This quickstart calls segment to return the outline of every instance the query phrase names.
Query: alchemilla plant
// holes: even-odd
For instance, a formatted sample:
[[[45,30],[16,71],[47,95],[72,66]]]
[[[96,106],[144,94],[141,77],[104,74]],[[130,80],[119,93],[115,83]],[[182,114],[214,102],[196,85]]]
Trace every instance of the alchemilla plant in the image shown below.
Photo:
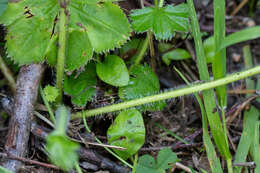
[[[220,105],[223,114],[225,114],[226,98],[225,84],[260,73],[260,66],[226,77],[225,66],[217,67],[221,62],[225,62],[225,48],[233,44],[260,37],[259,27],[254,27],[226,36],[221,30],[226,30],[224,25],[215,24],[215,35],[203,44],[195,10],[191,0],[177,5],[164,5],[164,0],[154,1],[154,6],[132,10],[128,18],[119,6],[117,0],[23,0],[7,3],[6,0],[0,3],[0,23],[6,27],[6,51],[8,56],[12,61],[20,66],[35,63],[46,63],[56,70],[56,86],[47,85],[42,91],[42,96],[48,110],[52,114],[52,109],[56,109],[56,117],[52,116],[51,119],[55,125],[55,129],[47,138],[46,150],[51,162],[67,172],[75,167],[80,173],[77,152],[79,145],[71,140],[66,134],[70,118],[82,118],[87,132],[91,132],[86,122],[86,117],[94,116],[111,112],[116,112],[117,116],[107,131],[108,143],[115,146],[123,147],[124,150],[112,149],[105,149],[134,171],[140,173],[144,171],[157,172],[164,172],[179,160],[176,155],[169,149],[162,149],[156,159],[146,155],[137,160],[137,153],[145,141],[145,127],[142,112],[162,111],[166,104],[165,100],[184,95],[194,93],[200,105],[203,119],[203,139],[213,173],[217,171],[222,172],[219,160],[216,156],[215,150],[208,133],[207,123],[209,123],[214,141],[221,155],[227,162],[229,173],[233,172],[232,165],[232,158],[229,150],[225,125],[225,120],[222,124],[218,111],[212,110]],[[169,66],[172,61],[192,58],[188,51],[180,48],[172,50],[166,42],[172,39],[177,34],[187,35],[188,31],[194,37],[198,67],[201,80],[208,82],[194,85],[188,83],[183,75],[176,69],[179,74],[187,83],[188,87],[160,93],[160,83],[155,71],[147,64],[140,63],[149,46],[151,53],[153,48],[153,36],[159,42],[158,47],[164,63]],[[63,106],[63,94],[70,96],[73,106],[83,109],[96,97],[99,79],[108,89],[105,93],[114,92],[120,97],[114,101],[119,103],[90,110],[85,110],[71,114],[69,109]],[[131,48],[136,49],[135,55],[129,60],[119,56],[126,53]],[[214,0],[214,9],[225,9],[224,0]],[[211,63],[214,69],[213,76],[215,80],[211,81],[206,63]],[[221,21],[225,11],[215,11],[216,22]],[[131,33],[141,34],[147,33],[146,39],[131,38]],[[210,103],[204,104],[196,92],[202,92],[203,98]],[[212,89],[217,87],[217,101],[215,101],[214,93]],[[134,166],[127,162],[128,158],[134,160]],[[137,48],[138,43],[142,45]]]

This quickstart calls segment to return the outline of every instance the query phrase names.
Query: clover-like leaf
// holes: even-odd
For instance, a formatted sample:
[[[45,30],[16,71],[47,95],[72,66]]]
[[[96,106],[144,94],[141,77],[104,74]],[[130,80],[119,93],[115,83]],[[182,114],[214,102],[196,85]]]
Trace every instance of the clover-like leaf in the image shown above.
[[[8,3],[8,0],[1,0],[0,5],[0,16],[1,16],[7,7]]]
[[[122,112],[118,115],[113,123],[109,128],[107,132],[108,140],[109,144],[119,146],[126,148],[126,150],[115,150],[116,153],[125,160],[130,157],[138,151],[144,143],[145,139],[145,129],[143,120],[142,116],[140,112],[134,109],[130,109],[132,110],[127,110]]]
[[[166,148],[165,148],[161,150],[160,151],[157,157],[157,159],[155,162],[154,158],[149,155],[145,155],[140,158],[137,165],[136,169],[136,173],[141,173],[145,172],[154,173],[165,173],[165,170],[171,167],[169,164],[173,164],[177,162],[178,160],[177,155],[170,150],[172,149]]]
[[[58,90],[57,88],[53,86],[47,85],[44,89],[43,91],[48,102],[54,102],[58,96],[59,95]]]
[[[170,65],[171,60],[183,60],[191,58],[191,57],[190,53],[186,50],[181,48],[176,48],[173,50],[163,54],[162,57],[163,62],[167,65]],[[161,53],[162,52],[163,52],[169,49],[170,47],[171,49],[171,45],[169,44],[164,43],[160,43],[158,46],[158,47]]]
[[[82,106],[81,107],[86,105],[87,101],[91,101],[92,97],[94,97],[96,93],[96,89],[95,86],[97,82],[96,75],[95,63],[91,62],[85,67],[85,71],[81,72],[77,77],[77,73],[75,72],[70,76],[65,76],[64,85],[64,92],[72,97],[72,103],[78,106]]]
[[[132,68],[130,72],[130,80],[128,85],[123,87],[119,87],[119,95],[122,100],[130,100],[143,97],[152,95],[158,93],[160,90],[160,86],[159,81],[156,75],[152,70],[151,68],[146,65],[145,66],[139,65],[137,65]],[[158,101],[160,102],[156,102],[148,104],[147,104],[137,107],[138,110],[143,111],[150,111],[161,110],[165,107],[165,102],[163,101]]]
[[[89,39],[93,49],[98,53],[103,52],[119,47],[126,42],[129,37],[130,33],[130,26],[126,17],[120,8],[116,5],[111,2],[106,1],[101,3],[96,2],[96,0],[82,2],[77,0],[71,0],[68,8],[71,14],[70,17],[69,30],[72,31],[76,30],[81,31],[86,33]]]
[[[148,7],[141,9],[135,10],[134,9],[130,15],[130,17],[132,21],[132,26],[135,31],[139,33],[142,33],[151,30],[154,34],[157,40],[167,40],[172,38],[175,31],[179,31],[184,32],[188,31],[188,9],[186,4],[181,4],[176,6],[168,5],[164,7],[158,8]]]
[[[111,85],[116,86],[124,86],[128,85],[129,79],[128,69],[127,68],[123,60],[119,57],[115,55],[110,55],[106,57],[105,58],[104,62],[98,62],[96,68],[97,74],[101,80]]]

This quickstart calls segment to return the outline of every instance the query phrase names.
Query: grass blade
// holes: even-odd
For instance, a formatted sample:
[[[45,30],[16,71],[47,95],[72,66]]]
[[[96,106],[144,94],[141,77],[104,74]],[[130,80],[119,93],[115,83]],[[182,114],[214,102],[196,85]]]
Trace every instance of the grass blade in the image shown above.
[[[217,157],[216,156],[216,152],[213,144],[210,137],[208,130],[208,125],[207,118],[205,110],[203,103],[201,99],[197,93],[194,94],[199,104],[201,110],[202,118],[203,137],[203,142],[206,149],[207,156],[208,158],[212,173],[222,173],[222,170],[219,158]],[[185,82],[187,85],[191,85],[190,84],[183,74],[176,68],[174,66],[174,69],[181,77]]]
[[[257,110],[253,105],[249,110],[244,112],[244,125],[243,130],[238,147],[236,152],[235,157],[234,163],[242,163],[246,161],[247,156],[249,152],[250,146],[253,147],[253,150],[254,154],[252,155],[255,155],[255,147],[251,144],[258,143],[256,142],[257,140],[259,144],[258,138],[255,142],[255,132],[258,126],[259,110]],[[247,45],[243,47],[244,60],[246,69],[253,67],[252,57],[251,52],[249,45]],[[255,89],[255,83],[252,79],[248,78],[246,80],[246,88],[249,89]],[[242,167],[236,167],[235,170],[236,173],[240,173],[242,171]],[[258,156],[256,156],[256,159],[258,159]],[[250,95],[246,96],[249,97]],[[259,146],[259,145],[260,144],[256,145]]]
[[[260,26],[257,26],[248,28],[242,30],[229,35],[224,39],[223,43],[220,48],[220,50],[227,47],[235,44],[241,42],[250,40],[255,39],[259,37],[260,37]]]
[[[221,122],[219,116],[218,112],[213,110],[216,110],[216,104],[215,102],[213,90],[207,90],[203,91],[203,96],[204,100],[207,100],[207,104],[205,104],[205,108],[210,127],[213,137],[218,149],[222,156],[223,156],[228,160],[230,160],[231,156],[228,145],[226,140],[226,135],[223,130]],[[194,39],[197,58],[197,63],[201,81],[202,80],[209,81],[209,74],[206,62],[206,60],[202,44],[202,42],[200,30],[196,13],[193,2],[192,0],[188,0],[189,14],[191,18],[192,32]]]

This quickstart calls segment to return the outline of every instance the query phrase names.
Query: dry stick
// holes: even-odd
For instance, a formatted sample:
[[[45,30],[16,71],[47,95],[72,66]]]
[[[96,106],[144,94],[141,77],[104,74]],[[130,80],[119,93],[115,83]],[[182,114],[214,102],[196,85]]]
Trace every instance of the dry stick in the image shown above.
[[[231,14],[231,16],[235,16],[240,10],[240,9],[244,7],[244,5],[249,1],[247,0],[243,0],[235,9]]]
[[[45,67],[41,64],[33,64],[24,66],[21,68],[18,76],[16,88],[16,93],[14,99],[14,105],[12,111],[12,115],[9,124],[9,129],[5,145],[5,149],[7,154],[12,156],[23,157],[27,154],[27,146],[29,138],[30,131],[33,112],[34,106],[38,93],[38,89],[41,77]],[[17,172],[22,165],[21,161],[15,160],[6,160],[3,162],[3,166],[13,172]]]
[[[59,170],[59,168],[51,164],[49,164],[33,160],[29,159],[28,159],[21,157],[16,156],[7,154],[5,153],[1,153],[0,151],[0,158],[5,158],[12,159],[26,163],[34,165],[36,165],[44,167],[51,169],[54,169]]]

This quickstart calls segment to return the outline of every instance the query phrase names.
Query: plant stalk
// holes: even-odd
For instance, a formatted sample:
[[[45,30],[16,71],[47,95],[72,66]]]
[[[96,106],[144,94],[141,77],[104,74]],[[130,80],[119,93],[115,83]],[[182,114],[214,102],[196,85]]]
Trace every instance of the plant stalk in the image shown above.
[[[260,65],[242,72],[238,72],[227,76],[227,77],[220,79],[200,84],[193,85],[190,87],[188,87],[176,90],[158,94],[128,101],[112,105],[99,108],[95,109],[78,112],[74,114],[72,114],[72,119],[84,117],[89,117],[102,114],[121,110],[153,102],[159,101],[186,95],[195,93],[214,88],[218,86],[225,85],[233,82],[239,80],[255,75],[260,73]]]
[[[16,87],[15,79],[14,78],[11,71],[10,70],[6,65],[1,55],[0,56],[0,69],[4,76],[8,82],[11,89],[13,93],[15,93]]]
[[[160,0],[159,4],[159,8],[163,7],[164,4],[164,0]]]
[[[60,8],[60,16],[59,31],[59,35],[58,50],[57,67],[56,84],[59,94],[56,101],[58,102],[56,103],[61,103],[62,99],[63,91],[63,80],[64,72],[65,60],[66,54],[65,56],[66,46],[66,29],[67,19],[64,8]]]

